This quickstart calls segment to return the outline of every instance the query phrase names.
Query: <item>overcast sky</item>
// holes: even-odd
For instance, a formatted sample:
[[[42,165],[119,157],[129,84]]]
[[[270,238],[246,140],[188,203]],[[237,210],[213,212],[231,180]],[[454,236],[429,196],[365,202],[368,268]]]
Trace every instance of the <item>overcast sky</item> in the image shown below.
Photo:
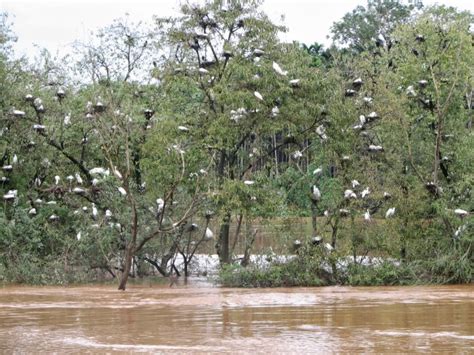
[[[75,40],[86,41],[89,35],[90,31],[108,25],[116,18],[123,17],[125,13],[129,13],[132,20],[137,21],[151,22],[152,15],[165,16],[176,14],[179,0],[4,0],[0,0],[0,11],[5,11],[10,14],[14,32],[19,38],[15,48],[18,55],[25,54],[32,56],[37,51],[33,44],[46,48],[53,53],[57,51],[66,52],[71,43]],[[358,5],[365,5],[367,0],[266,0],[263,7],[265,11],[274,21],[279,22],[281,15],[285,16],[284,24],[289,28],[289,32],[284,36],[284,40],[295,40],[309,44],[315,42],[328,44],[327,36],[332,23],[342,18],[345,13],[349,12]],[[474,11],[474,0],[423,0],[424,5],[439,3],[457,7],[460,9]]]

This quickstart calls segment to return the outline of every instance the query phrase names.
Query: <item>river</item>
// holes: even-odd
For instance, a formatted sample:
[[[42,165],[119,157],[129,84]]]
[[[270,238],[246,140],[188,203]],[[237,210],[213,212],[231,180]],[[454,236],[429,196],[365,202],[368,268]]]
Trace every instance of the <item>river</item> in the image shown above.
[[[0,289],[0,353],[73,352],[86,353],[128,353],[132,352],[155,353],[347,353],[361,352],[370,353],[434,353],[468,353],[474,350],[474,286],[360,287],[287,288],[267,289],[231,289],[214,286],[201,279],[193,279],[188,284],[179,283],[175,286],[149,284],[131,285],[126,292],[116,291],[115,286],[43,287],[7,286]]]

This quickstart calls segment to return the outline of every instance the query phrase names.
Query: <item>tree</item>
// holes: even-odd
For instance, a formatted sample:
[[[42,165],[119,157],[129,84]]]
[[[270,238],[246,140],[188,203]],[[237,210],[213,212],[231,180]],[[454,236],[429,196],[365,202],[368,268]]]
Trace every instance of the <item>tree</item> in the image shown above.
[[[336,42],[349,48],[357,53],[374,49],[375,47],[392,46],[392,31],[400,24],[407,22],[414,11],[423,7],[422,1],[416,1],[412,4],[406,5],[397,0],[368,0],[366,7],[362,6],[357,6],[351,13],[347,13],[339,22],[334,23],[331,29],[333,35],[332,39]]]
[[[217,250],[221,263],[230,263],[230,221],[234,214],[251,216],[257,210],[265,209],[271,199],[269,178],[277,174],[278,168],[272,165],[275,154],[281,154],[288,146],[293,153],[303,149],[303,132],[312,129],[319,118],[319,101],[313,91],[318,87],[316,73],[310,67],[309,57],[296,44],[286,45],[279,43],[277,35],[282,28],[273,25],[259,9],[260,1],[230,1],[225,6],[223,1],[210,1],[201,6],[187,5],[182,7],[183,17],[171,21],[162,19],[158,23],[169,27],[164,36],[170,41],[166,44],[175,50],[170,58],[163,63],[165,69],[160,77],[167,92],[166,102],[168,114],[179,124],[189,127],[189,139],[198,143],[212,161],[209,177],[214,178],[210,199],[221,220]],[[276,142],[276,135],[289,136]]]

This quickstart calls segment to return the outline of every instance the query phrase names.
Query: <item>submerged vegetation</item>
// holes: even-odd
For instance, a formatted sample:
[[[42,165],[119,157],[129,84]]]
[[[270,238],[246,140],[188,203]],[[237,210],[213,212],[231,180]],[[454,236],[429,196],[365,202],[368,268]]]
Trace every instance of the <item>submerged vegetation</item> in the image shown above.
[[[369,0],[367,6],[357,8],[332,27],[334,45],[327,49],[318,44],[281,43],[277,34],[285,29],[272,23],[259,9],[260,1],[207,1],[199,5],[183,4],[179,18],[156,18],[153,26],[130,23],[129,19],[120,19],[97,33],[90,43],[76,44],[75,55],[56,59],[45,50],[37,60],[15,59],[11,45],[14,40],[6,13],[0,17],[0,195],[0,282],[65,283],[113,278],[124,291],[129,277],[141,277],[156,273],[165,277],[188,276],[197,254],[214,250],[221,266],[220,281],[231,286],[312,286],[336,284],[377,285],[472,282],[474,227],[474,149],[472,127],[474,112],[474,43],[473,14],[442,6],[424,8],[390,0]],[[256,251],[257,224],[275,225],[275,221],[284,221],[267,245]],[[298,241],[291,233],[291,217],[309,217],[311,230]],[[266,253],[265,263],[251,262],[254,253]]]

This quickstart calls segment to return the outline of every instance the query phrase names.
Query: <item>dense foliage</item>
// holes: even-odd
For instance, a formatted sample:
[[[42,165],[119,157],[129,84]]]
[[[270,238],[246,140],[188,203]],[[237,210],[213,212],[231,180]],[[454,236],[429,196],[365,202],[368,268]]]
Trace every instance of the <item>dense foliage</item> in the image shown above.
[[[5,13],[0,20],[0,155],[2,204],[0,208],[0,280],[12,282],[64,283],[117,277],[120,289],[125,289],[129,276],[188,274],[195,254],[215,250],[223,266],[240,259],[241,267],[224,266],[221,280],[229,285],[252,286],[348,284],[398,284],[422,282],[472,282],[474,229],[473,220],[474,150],[472,124],[474,109],[474,51],[473,14],[441,6],[425,8],[389,1],[369,1],[367,8],[359,7],[332,27],[336,45],[326,50],[318,44],[281,43],[277,34],[285,29],[275,25],[259,9],[260,1],[210,1],[199,5],[183,5],[180,18],[155,18],[154,28],[120,19],[102,30],[88,43],[76,44],[74,57],[54,58],[45,50],[35,63],[14,59],[11,44],[14,39]],[[310,227],[303,240],[294,240],[289,228],[274,232],[263,263],[252,262],[251,256],[259,225],[280,223],[290,217],[310,217]]]

